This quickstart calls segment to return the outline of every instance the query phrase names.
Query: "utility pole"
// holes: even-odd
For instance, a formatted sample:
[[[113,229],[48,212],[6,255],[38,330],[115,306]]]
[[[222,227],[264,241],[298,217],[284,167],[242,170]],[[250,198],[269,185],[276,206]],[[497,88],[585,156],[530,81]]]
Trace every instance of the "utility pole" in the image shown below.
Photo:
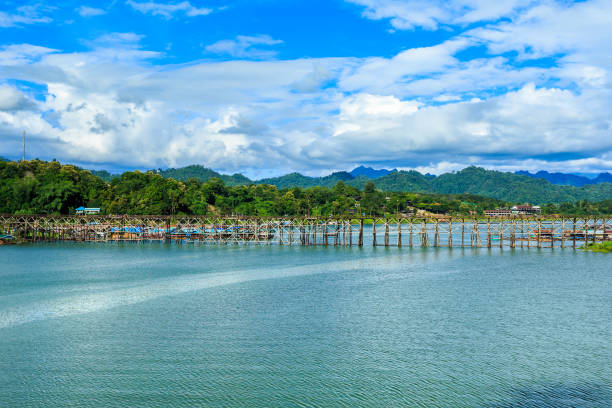
[[[25,161],[26,155],[26,131],[24,130],[22,134],[23,146],[23,151],[22,160]]]

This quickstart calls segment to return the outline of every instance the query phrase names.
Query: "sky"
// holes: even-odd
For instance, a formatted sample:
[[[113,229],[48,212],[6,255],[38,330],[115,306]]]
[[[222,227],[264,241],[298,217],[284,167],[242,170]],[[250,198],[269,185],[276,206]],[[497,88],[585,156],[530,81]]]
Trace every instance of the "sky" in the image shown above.
[[[504,171],[535,170],[588,173],[612,170],[612,0],[523,0],[116,0],[16,1],[0,1],[0,157],[20,159],[23,130],[27,136],[27,158],[55,159],[89,168],[114,171],[176,167],[198,164],[226,173],[240,172],[253,178],[279,175],[295,171],[315,176],[366,165],[378,168],[412,169],[439,174],[475,165]]]

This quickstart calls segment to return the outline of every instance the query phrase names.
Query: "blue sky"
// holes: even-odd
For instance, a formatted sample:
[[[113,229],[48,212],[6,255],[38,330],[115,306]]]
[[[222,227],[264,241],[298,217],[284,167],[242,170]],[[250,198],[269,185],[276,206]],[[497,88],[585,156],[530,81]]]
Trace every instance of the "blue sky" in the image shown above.
[[[509,171],[521,169],[590,173],[612,170],[612,51],[608,39],[612,33],[612,1],[455,0],[445,1],[397,0],[237,0],[197,0],[28,1],[3,1],[0,6],[0,156],[18,158],[22,131],[27,131],[29,156],[115,170],[200,164],[225,172],[242,172],[256,178],[296,171],[314,175],[361,165],[410,169],[440,173],[474,165]]]

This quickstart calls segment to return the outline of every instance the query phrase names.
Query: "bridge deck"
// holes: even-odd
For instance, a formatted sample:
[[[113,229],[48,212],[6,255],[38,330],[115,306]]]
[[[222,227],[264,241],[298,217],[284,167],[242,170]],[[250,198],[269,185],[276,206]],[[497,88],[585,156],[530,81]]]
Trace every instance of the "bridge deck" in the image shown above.
[[[564,219],[498,218],[482,219],[446,218],[442,219],[391,217],[323,218],[295,217],[260,218],[193,216],[107,216],[95,215],[55,216],[33,215],[2,215],[0,219],[0,234],[10,235],[21,241],[90,241],[97,242],[120,241],[166,241],[216,244],[239,243],[251,243],[285,245],[362,246],[479,247],[541,248],[546,247],[575,247],[594,242],[612,240],[612,224],[609,219],[593,217]]]

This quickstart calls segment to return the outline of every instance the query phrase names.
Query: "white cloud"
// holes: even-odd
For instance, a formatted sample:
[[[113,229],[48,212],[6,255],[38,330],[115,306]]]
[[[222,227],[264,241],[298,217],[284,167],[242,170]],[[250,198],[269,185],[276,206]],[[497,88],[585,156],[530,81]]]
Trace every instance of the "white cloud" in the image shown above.
[[[14,87],[6,85],[0,85],[0,111],[17,111],[33,109],[37,106],[35,103]]]
[[[410,116],[418,111],[420,103],[413,101],[401,101],[393,96],[385,96],[366,94],[360,94],[348,98],[341,103],[337,122],[334,127],[333,136],[337,137],[350,132],[352,139],[357,140],[362,136],[369,138],[371,134],[383,134],[401,124],[397,121]]]
[[[43,23],[48,23],[53,20],[49,17],[44,15],[44,13],[53,9],[52,7],[38,5],[34,6],[30,5],[26,5],[17,8],[14,12],[10,12],[0,11],[0,27],[11,27],[30,24]]]
[[[419,27],[432,30],[437,28],[441,25],[450,25],[466,24],[483,21],[494,21],[500,18],[513,15],[519,10],[533,3],[533,0],[506,0],[502,1],[480,0],[345,0],[351,3],[357,4],[365,7],[364,17],[375,20],[388,19],[393,27],[400,30],[412,29]]]
[[[102,15],[106,14],[106,12],[104,9],[96,8],[85,6],[80,6],[80,7],[76,9],[77,13],[83,17],[90,17]]]
[[[153,1],[143,2],[137,2],[132,0],[128,0],[126,3],[136,10],[142,13],[149,13],[153,15],[158,15],[168,19],[172,18],[176,13],[182,13],[187,16],[190,17],[202,16],[210,14],[213,10],[209,8],[198,8],[192,5],[189,1],[185,1],[173,4],[159,3]]]
[[[283,41],[275,39],[267,35],[247,36],[238,36],[232,40],[222,40],[205,47],[206,51],[218,54],[223,54],[239,58],[269,58],[275,56],[277,52],[270,50],[262,50],[256,46],[271,46],[281,44]]]
[[[413,48],[402,52],[391,58],[367,58],[364,63],[357,66],[355,70],[345,72],[340,84],[342,88],[349,91],[366,90],[381,92],[387,92],[401,84],[413,80],[415,76],[431,75],[445,71],[459,62],[453,55],[470,45],[470,41],[463,39],[455,39],[430,47]]]
[[[7,45],[0,48],[0,66],[18,65],[27,64],[37,61],[43,56],[58,51],[49,48],[27,44],[14,44],[12,45]]]
[[[26,97],[19,89],[6,85],[0,91],[0,155],[17,149],[21,128],[33,136],[32,151],[40,149],[40,156],[80,162],[107,163],[148,168],[198,163],[225,171],[246,171],[256,175],[298,170],[317,174],[326,169],[348,168],[357,163],[391,163],[386,167],[408,167],[437,173],[476,164],[489,168],[594,172],[612,169],[612,85],[610,81],[612,54],[607,38],[612,34],[611,11],[604,1],[594,0],[571,5],[549,2],[539,6],[520,2],[490,7],[484,2],[453,2],[448,10],[434,2],[444,12],[432,20],[436,26],[457,19],[467,22],[477,18],[495,22],[454,36],[438,45],[408,49],[390,57],[274,60],[271,47],[281,42],[268,36],[241,36],[209,45],[206,50],[244,60],[194,62],[180,65],[154,65],[151,60],[164,55],[141,48],[142,36],[135,33],[110,33],[89,42],[90,52],[67,53],[26,44],[6,46],[0,49],[0,77],[39,83],[48,87],[48,96],[33,109],[16,108]],[[476,46],[487,47],[490,53],[466,60],[457,55]],[[552,64],[529,63],[531,58],[550,57]],[[186,7],[164,14],[187,13]],[[510,51],[518,51],[519,58],[505,53]],[[502,14],[511,18],[495,21]],[[460,9],[458,4],[474,5]]]
[[[10,74],[20,80],[45,82],[50,94],[39,110],[53,112],[51,120],[42,118],[38,111],[3,111],[0,117],[4,134],[12,134],[16,144],[20,129],[25,128],[50,157],[79,162],[110,163],[148,168],[199,163],[226,171],[279,172],[291,170],[314,171],[321,169],[350,167],[355,162],[378,162],[411,163],[414,168],[434,167],[436,163],[485,164],[490,168],[525,162],[535,155],[553,168],[560,155],[591,157],[592,161],[572,162],[585,171],[603,171],[610,159],[604,158],[612,149],[612,121],[607,114],[612,106],[612,96],[609,88],[590,88],[581,93],[530,84],[498,96],[457,102],[452,98],[442,106],[432,105],[415,97],[400,98],[392,93],[383,94],[367,93],[345,94],[342,89],[309,87],[307,92],[296,91],[296,84],[310,82],[312,77],[341,78],[347,72],[360,72],[359,67],[368,66],[371,60],[341,59],[205,62],[161,68],[146,64],[146,51],[137,48],[139,36],[128,34],[110,34],[96,43],[113,44],[113,53],[102,47],[87,53],[36,53],[39,57],[11,57],[8,61],[22,64]],[[472,68],[453,64],[452,72]],[[53,70],[63,72],[61,76],[49,76]],[[1,154],[10,148],[0,142]],[[448,78],[440,75],[440,89]],[[9,67],[0,67],[0,76]]]
[[[601,62],[610,64],[612,60],[609,51],[609,37],[612,33],[612,2],[605,0],[591,0],[582,2],[566,3],[544,2],[533,7],[509,21],[502,22],[468,31],[465,35],[481,41],[494,53],[501,53],[511,51],[518,51],[523,59],[534,58],[539,58],[562,53],[570,53],[569,61],[588,59],[592,62]]]
[[[603,98],[601,92],[577,95],[565,90],[550,88],[536,88],[531,83],[517,91],[485,100],[447,104],[442,106],[413,106],[410,101],[401,101],[387,97],[383,98],[370,95],[357,95],[342,105],[340,112],[335,119],[336,137],[318,143],[317,149],[343,152],[350,151],[352,156],[368,162],[392,162],[425,163],[447,162],[449,156],[454,157],[457,163],[471,164],[512,161],[523,161],[530,157],[550,157],[549,161],[556,162],[558,157],[587,155],[598,156],[612,151],[612,121],[606,113],[611,103],[610,97]],[[369,109],[374,100],[380,111]],[[591,164],[607,162],[594,160]]]

